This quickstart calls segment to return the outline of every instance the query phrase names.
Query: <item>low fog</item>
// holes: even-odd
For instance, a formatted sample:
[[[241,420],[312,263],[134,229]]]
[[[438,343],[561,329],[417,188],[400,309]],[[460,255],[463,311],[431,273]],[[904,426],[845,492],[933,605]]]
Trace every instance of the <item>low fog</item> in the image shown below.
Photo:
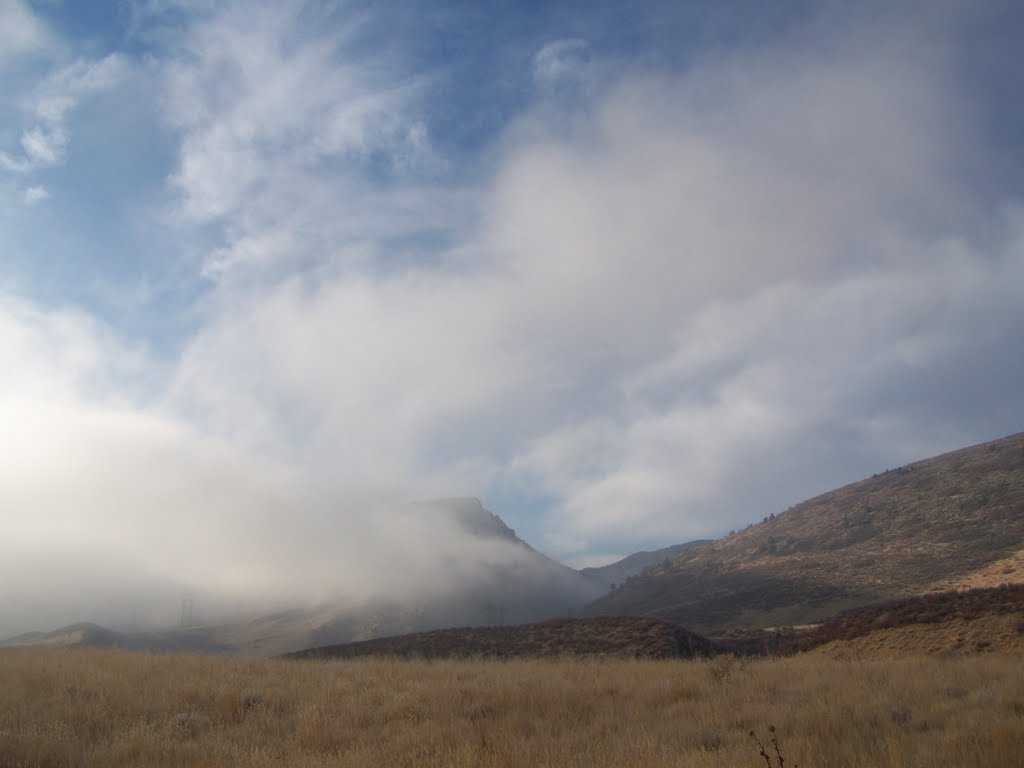
[[[98,430],[81,435],[91,448],[75,445],[64,468],[49,461],[45,475],[24,473],[24,483],[4,488],[4,508],[32,510],[24,515],[10,515],[10,534],[0,545],[0,579],[5,585],[0,636],[34,629],[49,629],[85,619],[123,630],[148,630],[172,627],[179,621],[184,599],[192,603],[190,620],[196,624],[216,624],[289,609],[360,608],[376,602],[413,604],[500,593],[496,574],[528,569],[537,576],[537,588],[550,588],[554,564],[538,568],[537,555],[516,540],[478,530],[459,513],[459,499],[407,504],[332,487],[312,475],[265,465],[168,434],[144,450],[136,439],[129,446],[97,424]],[[597,596],[574,585],[579,603]]]
[[[1015,67],[1020,55],[1000,32],[1000,3],[941,2],[844,14],[831,9],[743,45],[694,46],[683,65],[631,60],[575,34],[522,42],[506,63],[521,90],[507,117],[475,154],[447,143],[440,116],[454,103],[469,116],[479,105],[455,70],[421,72],[398,38],[372,49],[352,43],[361,27],[326,17],[311,34],[309,9],[300,3],[224,4],[200,13],[183,4],[179,24],[137,8],[136,26],[162,45],[133,67],[129,51],[103,56],[40,32],[27,64],[0,66],[12,90],[11,129],[0,137],[0,208],[18,213],[1,221],[0,245],[16,267],[0,269],[0,636],[87,620],[121,628],[173,626],[188,595],[199,623],[289,607],[414,597],[460,590],[524,555],[521,545],[481,539],[409,502],[447,496],[477,496],[531,544],[565,562],[583,562],[722,534],[823,491],[889,467],[1024,429],[1024,185],[1019,144],[1004,129],[1023,123],[995,53]],[[101,160],[157,156],[166,165],[137,171],[102,221],[60,205],[118,191],[43,187],[75,173],[80,141]],[[90,241],[81,221],[134,233],[141,245],[110,256],[119,239],[104,229]],[[68,277],[41,276],[50,246],[71,249]]]

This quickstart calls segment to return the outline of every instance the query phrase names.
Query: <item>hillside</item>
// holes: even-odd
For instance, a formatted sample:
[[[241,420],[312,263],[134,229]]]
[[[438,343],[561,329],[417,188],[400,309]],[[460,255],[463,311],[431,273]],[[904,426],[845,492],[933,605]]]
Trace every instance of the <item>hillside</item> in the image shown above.
[[[1021,628],[1024,618],[1009,614],[990,614],[970,620],[954,616],[936,623],[906,625],[876,630],[861,636],[824,643],[808,651],[811,655],[822,655],[837,659],[894,659],[932,656],[942,658],[977,655],[981,654],[1024,655],[1024,633]]]
[[[78,646],[103,647],[124,647],[124,635],[120,635],[96,624],[87,622],[76,623],[48,632],[31,632],[11,638],[0,644],[12,646],[21,645],[29,645],[54,648]]]
[[[760,629],[734,628],[710,633],[707,638],[725,651],[736,655],[777,656],[808,652],[823,653],[835,657],[945,656],[995,652],[1007,654],[1024,654],[1024,583],[994,587],[935,593],[883,602],[844,611],[818,624]]]
[[[931,594],[848,611],[835,617],[781,645],[777,651],[784,653],[810,651],[835,656],[868,656],[889,658],[894,656],[967,654],[983,652],[1024,653],[1024,584],[1003,587]]]
[[[714,655],[717,648],[707,640],[680,627],[659,620],[636,617],[607,617],[588,619],[554,619],[539,623],[502,627],[482,627],[447,629],[311,649],[290,654],[288,658],[352,658],[366,656],[395,656],[407,658],[494,658],[570,656],[602,656],[655,659],[686,658]]]
[[[849,608],[940,590],[1020,579],[1024,537],[1024,432],[1003,439],[949,453],[886,472],[811,499],[720,540],[681,553],[665,564],[652,567],[588,607],[589,615],[641,615],[659,617],[705,633],[731,627],[760,627],[813,623]]]
[[[620,584],[630,577],[637,575],[647,568],[654,565],[659,564],[697,546],[709,543],[710,540],[697,540],[667,547],[652,551],[640,551],[605,566],[584,568],[579,571],[586,576],[597,580],[603,585],[610,589]]]

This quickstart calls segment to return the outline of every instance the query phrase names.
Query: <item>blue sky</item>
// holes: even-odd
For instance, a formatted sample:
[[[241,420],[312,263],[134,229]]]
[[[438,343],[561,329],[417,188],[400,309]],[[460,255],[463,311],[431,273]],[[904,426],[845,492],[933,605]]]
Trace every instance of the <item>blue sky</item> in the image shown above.
[[[330,560],[369,551],[365,519],[381,504],[434,496],[476,495],[539,549],[578,564],[724,532],[883,468],[1024,429],[1024,156],[1024,108],[1018,94],[1024,12],[1015,2],[806,3],[700,2],[214,2],[206,0],[128,0],[88,3],[0,0],[0,400],[6,435],[0,450],[0,515],[10,532],[0,544],[0,576],[11,578],[50,562],[53,579],[2,610],[24,622],[72,580],[92,596],[128,574],[155,589],[204,588],[228,595],[261,589],[245,563],[260,558],[278,582],[302,590],[326,530],[340,542]],[[68,561],[106,564],[74,578]]]

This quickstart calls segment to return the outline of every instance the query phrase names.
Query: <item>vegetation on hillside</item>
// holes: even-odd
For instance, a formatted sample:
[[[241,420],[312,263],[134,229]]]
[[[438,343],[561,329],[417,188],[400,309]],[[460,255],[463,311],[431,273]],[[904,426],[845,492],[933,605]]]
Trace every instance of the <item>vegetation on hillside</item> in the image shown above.
[[[364,656],[396,656],[406,658],[495,658],[569,656],[606,656],[654,659],[687,658],[713,655],[719,651],[711,642],[682,628],[660,620],[638,617],[603,617],[594,619],[555,619],[533,624],[497,627],[454,628],[317,648],[290,654],[290,658],[354,658]]]
[[[592,768],[740,768],[764,765],[750,736],[752,730],[768,742],[768,726],[774,724],[789,766],[818,767],[976,766],[1016,768],[1024,751],[1024,669],[1019,659],[991,655],[953,660],[843,661],[811,656],[745,661],[729,657],[692,661],[627,661],[615,660],[409,661],[373,659],[330,661],[241,660],[204,656],[154,655],[113,650],[7,649],[0,651],[0,766],[35,768],[46,766],[240,766],[444,768],[523,768],[573,766]]]
[[[893,601],[841,613],[808,632],[801,634],[780,650],[784,652],[798,652],[836,641],[847,641],[879,631],[914,625],[934,626],[954,620],[969,622],[985,617],[1006,615],[1015,616],[1020,626],[1020,633],[1024,636],[1024,585],[1008,585],[1004,587],[955,592],[939,593]]]
[[[945,592],[885,602],[843,612],[818,625],[764,629],[731,629],[706,638],[665,621],[641,617],[600,617],[588,619],[556,619],[534,624],[499,627],[454,628],[309,649],[287,655],[292,658],[355,658],[369,656],[395,656],[403,658],[530,658],[558,656],[668,659],[729,654],[740,656],[790,655],[825,645],[844,646],[856,639],[901,628],[901,647],[918,654],[988,652],[1024,653],[1024,585],[1007,585],[995,588]],[[891,641],[882,644],[891,651],[896,649]],[[870,647],[871,642],[857,644],[862,649]]]
[[[916,655],[957,655],[980,652],[1024,653],[1024,585],[1015,585],[938,593],[884,602],[842,612],[817,625],[763,629],[733,629],[714,634],[711,638],[722,651],[740,655],[789,655],[828,646],[830,652],[840,655],[878,651],[884,657],[904,652]]]

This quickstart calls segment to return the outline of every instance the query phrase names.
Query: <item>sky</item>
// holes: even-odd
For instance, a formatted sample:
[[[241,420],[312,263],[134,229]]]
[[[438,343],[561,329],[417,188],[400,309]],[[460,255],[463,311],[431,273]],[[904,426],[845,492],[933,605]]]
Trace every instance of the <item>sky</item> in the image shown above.
[[[1012,0],[769,3],[699,0],[509,2],[115,0],[0,0],[0,585],[0,631],[88,618],[120,600],[155,620],[175,612],[183,589],[231,601],[258,594],[307,595],[313,583],[341,590],[399,567],[404,554],[439,542],[382,511],[416,499],[475,495],[539,550],[579,566],[740,528],[809,497],[884,469],[1024,429],[1024,190],[1023,7]]]

